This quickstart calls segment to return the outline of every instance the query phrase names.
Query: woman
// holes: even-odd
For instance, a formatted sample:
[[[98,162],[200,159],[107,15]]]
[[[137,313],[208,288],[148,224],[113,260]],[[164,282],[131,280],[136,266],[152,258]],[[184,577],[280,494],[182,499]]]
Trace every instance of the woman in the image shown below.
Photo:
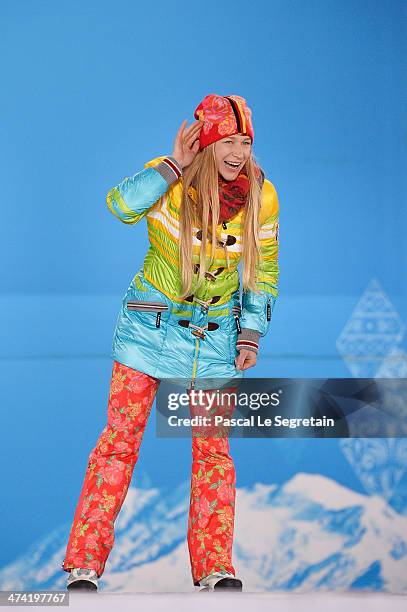
[[[145,164],[144,170],[124,180],[107,194],[107,206],[123,223],[134,224],[146,216],[150,246],[141,269],[137,272],[125,294],[118,318],[112,346],[113,367],[108,406],[108,422],[90,455],[81,494],[78,502],[62,568],[69,573],[67,588],[96,588],[114,541],[114,522],[124,501],[137,459],[144,430],[160,381],[176,379],[187,381],[191,390],[199,387],[207,390],[210,377],[235,381],[256,364],[260,338],[267,334],[277,293],[278,271],[278,200],[275,188],[256,163],[252,150],[254,136],[250,109],[242,96],[209,94],[195,109],[195,121],[188,129],[184,120],[177,134],[172,155],[159,157]],[[193,436],[191,491],[188,527],[188,540],[193,584],[199,589],[243,589],[231,561],[233,533],[236,477],[227,436]],[[243,262],[243,295],[240,303],[238,262]]]

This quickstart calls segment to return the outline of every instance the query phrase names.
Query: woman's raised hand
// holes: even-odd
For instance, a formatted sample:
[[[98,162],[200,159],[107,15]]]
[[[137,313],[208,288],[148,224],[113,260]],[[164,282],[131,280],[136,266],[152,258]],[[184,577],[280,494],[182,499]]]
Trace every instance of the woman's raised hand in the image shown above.
[[[186,118],[181,125],[180,129],[179,129],[174,142],[174,147],[172,155],[183,169],[190,165],[195,157],[199,149],[199,141],[200,131],[204,123],[198,120],[185,129],[187,121]]]

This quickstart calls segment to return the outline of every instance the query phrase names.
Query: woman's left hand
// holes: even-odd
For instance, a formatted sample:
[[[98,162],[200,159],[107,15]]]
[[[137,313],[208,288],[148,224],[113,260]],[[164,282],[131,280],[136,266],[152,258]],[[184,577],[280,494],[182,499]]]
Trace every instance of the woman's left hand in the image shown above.
[[[257,358],[257,354],[253,351],[245,349],[240,349],[238,357],[235,358],[235,364],[237,369],[241,370],[245,370],[256,365]]]

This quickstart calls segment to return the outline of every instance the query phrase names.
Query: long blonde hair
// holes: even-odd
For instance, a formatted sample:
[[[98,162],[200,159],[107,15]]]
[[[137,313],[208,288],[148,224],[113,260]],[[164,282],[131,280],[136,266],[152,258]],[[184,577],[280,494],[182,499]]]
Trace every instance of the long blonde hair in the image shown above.
[[[194,225],[202,229],[202,239],[200,253],[199,273],[197,281],[197,288],[204,280],[205,274],[214,259],[217,246],[216,240],[212,240],[211,259],[207,266],[206,257],[207,243],[211,236],[216,236],[216,231],[220,208],[218,185],[218,172],[215,154],[215,143],[212,143],[197,153],[193,161],[183,172],[183,187],[180,214],[180,225],[179,258],[181,269],[182,286],[180,299],[185,299],[189,294],[191,290],[193,270],[192,229]],[[257,293],[255,272],[259,256],[259,214],[261,202],[261,185],[258,177],[259,167],[252,153],[241,170],[249,177],[250,185],[246,204],[244,208],[242,220],[243,224],[242,251],[243,271],[242,280],[243,290],[251,289]],[[188,192],[191,186],[196,190],[198,198],[196,205]],[[211,229],[208,222],[210,210],[212,219]]]

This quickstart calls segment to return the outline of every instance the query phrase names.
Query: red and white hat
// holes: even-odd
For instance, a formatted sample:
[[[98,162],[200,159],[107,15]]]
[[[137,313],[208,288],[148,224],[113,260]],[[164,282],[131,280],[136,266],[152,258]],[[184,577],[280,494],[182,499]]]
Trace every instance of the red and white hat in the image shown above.
[[[203,127],[200,131],[200,150],[212,143],[231,135],[238,134],[246,135],[250,136],[253,143],[254,137],[254,133],[252,123],[252,113],[244,98],[236,95],[222,96],[214,94],[209,94],[199,104],[194,113],[194,117],[204,123]]]

